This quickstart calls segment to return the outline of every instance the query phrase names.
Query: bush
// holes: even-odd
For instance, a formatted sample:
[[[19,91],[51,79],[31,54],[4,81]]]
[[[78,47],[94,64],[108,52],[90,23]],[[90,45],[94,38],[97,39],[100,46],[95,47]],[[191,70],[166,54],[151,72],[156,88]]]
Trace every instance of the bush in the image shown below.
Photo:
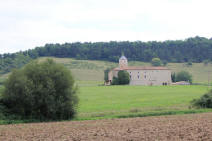
[[[104,80],[107,81],[108,81],[108,74],[110,70],[111,69],[108,69],[104,70]]]
[[[18,70],[14,70],[6,81],[5,85],[5,89],[3,92],[2,97],[0,101],[2,105],[6,107],[7,114],[13,114],[21,117],[25,119],[32,118],[30,119],[49,120],[64,119],[68,119],[72,118],[75,114],[78,100],[76,93],[77,92],[77,88],[74,83],[74,80],[69,70],[64,67],[63,65],[57,64],[52,60],[49,59],[39,64],[37,61],[32,62],[23,68]]]
[[[212,108],[212,90],[209,91],[209,92],[205,94],[201,97],[199,99],[195,99],[191,102],[192,106],[199,108]]]
[[[192,76],[189,72],[185,71],[182,71],[176,74],[176,81],[190,81],[188,82],[192,83]]]
[[[122,70],[118,72],[118,81],[119,85],[122,85],[129,84],[130,79],[129,78],[129,73],[126,71],[122,71]]]
[[[173,73],[172,72],[171,77],[172,82],[176,82],[176,75],[177,74]]]
[[[152,66],[161,66],[162,64],[161,60],[158,58],[153,58],[151,62]]]
[[[112,83],[110,84],[115,85],[119,85],[119,82],[117,77],[113,77]]]
[[[187,68],[188,67],[191,67],[192,66],[192,62],[190,61],[186,63]]]
[[[125,71],[122,70],[118,72],[118,77],[113,77],[112,84],[113,85],[124,85],[129,84],[130,81],[129,74],[127,71]]]

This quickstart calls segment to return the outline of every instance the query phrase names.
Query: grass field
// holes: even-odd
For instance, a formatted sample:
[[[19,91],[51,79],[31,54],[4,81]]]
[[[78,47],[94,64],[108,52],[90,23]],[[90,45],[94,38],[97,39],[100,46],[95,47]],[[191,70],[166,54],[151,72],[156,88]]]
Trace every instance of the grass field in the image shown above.
[[[212,112],[212,109],[195,109],[190,107],[190,103],[193,99],[198,98],[210,89],[206,86],[198,85],[192,85],[190,86],[82,86],[80,87],[78,96],[79,96],[78,114],[74,120],[90,120],[101,119],[116,118],[135,117],[154,116],[163,115],[186,114],[191,113]],[[0,124],[32,122],[32,120],[29,121],[1,119]],[[1,86],[0,89],[1,92]]]
[[[194,110],[195,109],[189,109],[190,101],[195,98],[198,98],[205,93],[209,88],[205,86],[194,85],[196,86],[101,86],[85,87],[81,87],[79,97],[80,100],[78,112],[78,119],[89,118],[87,119],[106,117],[114,117],[127,115],[132,114],[145,114],[157,112],[158,114],[170,111],[174,112]]]

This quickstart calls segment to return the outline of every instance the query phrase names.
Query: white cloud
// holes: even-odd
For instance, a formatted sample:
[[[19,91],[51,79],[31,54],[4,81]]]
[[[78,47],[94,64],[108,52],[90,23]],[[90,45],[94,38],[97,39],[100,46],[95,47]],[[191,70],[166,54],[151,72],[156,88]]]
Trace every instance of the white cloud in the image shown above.
[[[159,1],[155,0],[109,0],[105,1],[101,0],[64,0],[60,1],[54,0],[19,0],[21,1],[13,0],[0,0],[0,43],[1,41],[0,53],[17,51],[44,45],[46,43],[59,43],[81,41],[92,41],[129,40],[140,40],[144,41],[153,40],[168,40],[183,39],[189,37],[198,35],[200,36],[211,37],[212,29],[212,20],[210,17],[212,1],[208,0],[163,0]]]

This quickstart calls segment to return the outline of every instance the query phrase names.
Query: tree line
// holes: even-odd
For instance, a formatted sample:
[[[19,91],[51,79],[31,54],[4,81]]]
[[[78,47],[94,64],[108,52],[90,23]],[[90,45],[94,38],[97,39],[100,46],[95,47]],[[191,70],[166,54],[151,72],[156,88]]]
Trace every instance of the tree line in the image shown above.
[[[5,69],[2,65],[7,66],[15,63],[15,64],[19,63],[16,58],[18,55],[16,54],[21,54],[32,59],[39,57],[49,56],[58,57],[62,58],[67,57],[85,60],[103,60],[108,61],[117,62],[121,54],[124,53],[128,60],[133,60],[146,62],[150,62],[154,58],[159,58],[163,61],[168,62],[179,62],[177,63],[186,62],[202,62],[206,60],[212,61],[212,39],[197,36],[192,38],[188,38],[184,40],[169,40],[161,42],[159,41],[147,41],[149,42],[135,41],[132,42],[128,41],[123,41],[117,42],[119,41],[103,42],[87,42],[81,43],[81,42],[58,44],[47,44],[42,47],[36,47],[36,48],[21,52],[9,54],[4,54],[0,55],[1,59],[0,70]],[[12,63],[15,59],[17,60]]]

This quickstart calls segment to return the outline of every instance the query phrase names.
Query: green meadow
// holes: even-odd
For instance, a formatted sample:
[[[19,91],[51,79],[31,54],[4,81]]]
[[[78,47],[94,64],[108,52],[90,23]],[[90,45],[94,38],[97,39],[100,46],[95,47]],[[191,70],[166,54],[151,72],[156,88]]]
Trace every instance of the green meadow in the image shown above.
[[[208,91],[208,87],[204,86],[196,85],[192,85],[190,86],[104,86],[80,87],[79,99],[80,99],[78,110],[78,118],[80,119],[89,118],[87,119],[104,118],[109,118],[122,116],[143,115],[147,115],[151,113],[160,114],[168,112],[175,112],[175,114],[182,111],[187,112],[191,111],[193,112],[197,112],[199,111],[190,107],[190,103],[194,98],[198,98],[206,92]]]
[[[197,109],[190,107],[190,103],[194,98],[198,98],[210,89],[206,86],[198,85],[192,85],[190,86],[81,86],[79,90],[79,96],[78,115],[72,120],[88,120],[105,119],[114,118],[137,117],[151,116],[168,115],[185,114],[207,112],[212,112],[212,109]],[[2,118],[4,119],[0,119],[0,124],[22,123],[25,122],[40,122],[35,120],[16,120],[8,119]],[[0,91],[3,89],[0,87]]]

